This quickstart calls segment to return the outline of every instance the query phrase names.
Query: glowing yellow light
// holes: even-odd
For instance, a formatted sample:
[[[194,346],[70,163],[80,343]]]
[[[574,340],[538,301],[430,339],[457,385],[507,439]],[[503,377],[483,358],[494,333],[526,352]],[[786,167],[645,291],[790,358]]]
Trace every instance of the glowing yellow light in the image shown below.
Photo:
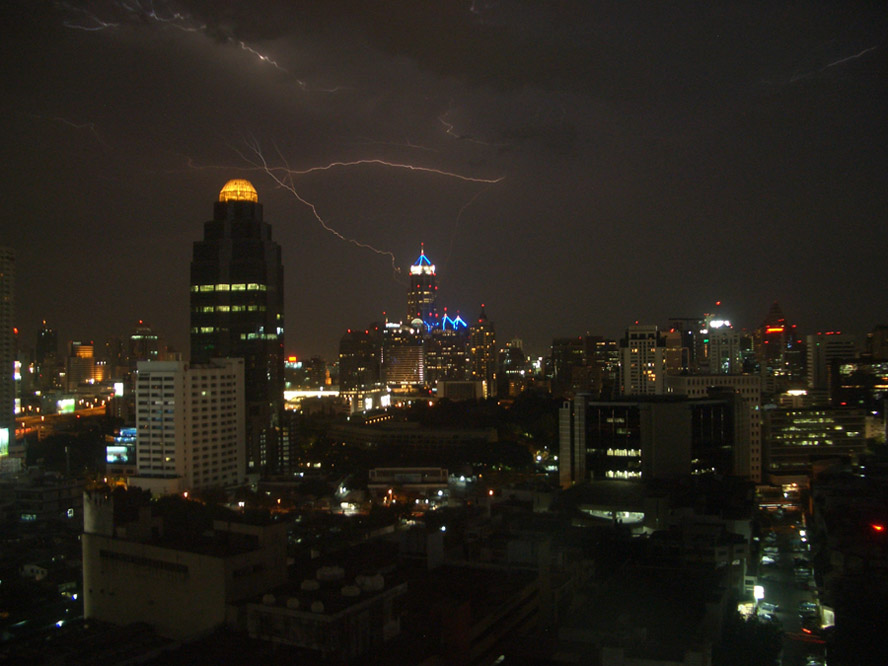
[[[219,197],[219,202],[238,201],[245,201],[258,202],[258,195],[255,189],[251,183],[244,179],[232,179],[226,183],[220,192]]]

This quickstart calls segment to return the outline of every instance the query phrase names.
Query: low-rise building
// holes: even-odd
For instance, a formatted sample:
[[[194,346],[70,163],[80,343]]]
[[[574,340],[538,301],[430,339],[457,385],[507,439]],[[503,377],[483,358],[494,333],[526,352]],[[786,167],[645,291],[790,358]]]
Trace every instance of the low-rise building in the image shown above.
[[[174,535],[164,531],[163,520],[151,516],[149,507],[132,500],[136,491],[112,493],[105,487],[84,494],[85,522],[82,538],[84,617],[122,624],[143,622],[153,626],[160,635],[180,639],[197,636],[224,624],[237,613],[234,604],[260,594],[286,581],[286,524],[281,522],[261,524],[214,521],[211,532]],[[115,506],[115,500],[132,503],[129,507]]]

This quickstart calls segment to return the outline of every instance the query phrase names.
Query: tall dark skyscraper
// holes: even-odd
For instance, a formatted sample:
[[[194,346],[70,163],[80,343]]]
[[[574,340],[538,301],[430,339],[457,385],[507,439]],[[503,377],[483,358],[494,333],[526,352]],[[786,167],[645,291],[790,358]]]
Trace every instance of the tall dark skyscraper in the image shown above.
[[[407,298],[407,324],[419,328],[417,321],[421,321],[428,330],[439,325],[437,307],[437,279],[435,267],[426,256],[423,248],[419,257],[414,264],[410,266],[409,284]]]
[[[212,358],[244,358],[247,471],[276,471],[288,465],[288,455],[281,443],[279,426],[283,408],[284,364],[283,271],[280,246],[271,238],[271,226],[263,220],[263,208],[255,189],[249,181],[237,179],[225,183],[214,206],[214,218],[204,224],[204,240],[194,242],[191,269],[191,363],[206,363]]]

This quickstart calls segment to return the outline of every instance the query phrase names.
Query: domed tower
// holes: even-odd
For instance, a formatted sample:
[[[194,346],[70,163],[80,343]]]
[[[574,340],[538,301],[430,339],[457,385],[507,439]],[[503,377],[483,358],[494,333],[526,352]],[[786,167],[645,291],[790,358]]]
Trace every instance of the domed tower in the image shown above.
[[[284,367],[283,271],[280,246],[271,238],[271,226],[263,220],[263,208],[253,184],[243,179],[233,179],[224,185],[214,206],[214,218],[204,224],[204,239],[194,243],[191,267],[191,363],[206,363],[212,358],[243,358],[246,408],[247,471],[274,470],[280,468],[283,455],[278,446],[278,427],[283,408]]]
[[[437,279],[435,269],[435,265],[431,263],[424,253],[424,246],[421,246],[421,254],[414,264],[410,266],[409,282],[407,298],[407,323],[417,329],[423,324],[427,330],[437,327],[439,323],[437,308]]]

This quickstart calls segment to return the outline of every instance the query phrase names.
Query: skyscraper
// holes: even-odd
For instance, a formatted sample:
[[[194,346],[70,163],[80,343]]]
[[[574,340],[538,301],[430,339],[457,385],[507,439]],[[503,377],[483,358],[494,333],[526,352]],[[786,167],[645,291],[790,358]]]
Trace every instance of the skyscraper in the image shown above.
[[[14,380],[15,364],[14,316],[15,258],[14,251],[10,248],[0,246],[0,459],[8,454],[10,444],[14,444],[15,432],[15,384]]]
[[[438,326],[437,293],[438,288],[435,267],[426,256],[422,247],[420,255],[414,264],[410,266],[409,284],[407,298],[407,315],[406,324],[419,328],[418,320],[425,324],[426,330]]]
[[[42,391],[47,391],[59,386],[58,363],[59,359],[58,338],[57,332],[53,329],[48,327],[45,320],[37,333],[36,346],[36,387]]]
[[[665,345],[656,325],[633,325],[627,329],[625,338],[621,342],[622,361],[621,366],[621,374],[622,394],[626,396],[643,395],[661,395],[665,393]]]
[[[856,336],[832,331],[807,336],[807,384],[809,389],[818,389],[825,390],[830,388],[831,379],[838,379],[832,375],[839,369],[833,364],[842,361],[854,361],[858,355],[858,344]]]
[[[283,271],[280,246],[271,238],[271,226],[263,220],[263,209],[255,189],[249,181],[236,179],[225,183],[214,206],[214,218],[204,224],[204,240],[194,242],[191,269],[191,362],[204,364],[213,358],[243,358],[246,412],[246,451],[248,471],[274,471],[286,465],[287,453],[279,444],[279,423],[283,408],[284,362]]]
[[[484,381],[484,397],[495,397],[497,390],[496,380],[497,364],[496,336],[494,324],[487,317],[483,303],[477,322],[472,325],[470,331],[470,342],[471,376],[474,381]]]

